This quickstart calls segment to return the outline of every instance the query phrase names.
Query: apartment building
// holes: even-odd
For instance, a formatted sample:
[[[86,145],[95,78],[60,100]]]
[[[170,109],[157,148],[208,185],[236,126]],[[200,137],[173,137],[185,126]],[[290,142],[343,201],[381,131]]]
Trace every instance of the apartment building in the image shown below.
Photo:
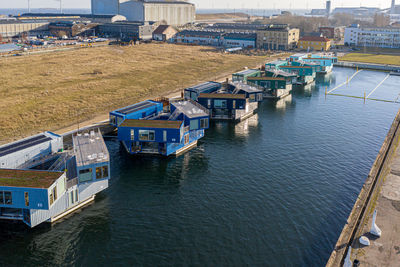
[[[272,24],[265,27],[257,30],[257,48],[271,50],[289,50],[295,48],[299,39],[299,35],[300,33],[299,29],[294,28],[292,29],[286,24]]]

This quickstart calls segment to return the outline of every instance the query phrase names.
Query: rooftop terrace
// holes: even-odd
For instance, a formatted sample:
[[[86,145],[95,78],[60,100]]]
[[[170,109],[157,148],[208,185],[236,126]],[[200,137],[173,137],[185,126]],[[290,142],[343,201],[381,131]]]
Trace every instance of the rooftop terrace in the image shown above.
[[[0,169],[0,186],[15,187],[43,188],[48,188],[59,178],[63,175],[63,172],[42,171],[34,170],[27,170],[5,169]]]
[[[191,101],[175,101],[171,103],[171,104],[176,107],[176,109],[183,113],[188,117],[191,118],[208,116],[208,113],[206,109],[200,105],[197,104]]]
[[[76,157],[77,166],[85,166],[93,164],[98,163],[109,161],[109,154],[106,146],[100,131],[92,131],[89,133],[79,133],[73,136],[73,140],[74,150]]]

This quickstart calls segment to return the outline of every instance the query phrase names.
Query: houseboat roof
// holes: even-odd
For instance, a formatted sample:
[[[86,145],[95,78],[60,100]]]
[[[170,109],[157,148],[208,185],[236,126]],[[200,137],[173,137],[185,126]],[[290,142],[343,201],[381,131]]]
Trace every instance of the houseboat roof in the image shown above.
[[[199,96],[199,98],[203,98],[218,99],[246,99],[246,96],[242,94],[224,94],[226,93],[221,94],[217,94],[215,93],[211,94],[205,93],[201,93]]]
[[[292,73],[281,70],[271,69],[267,69],[266,72],[273,73],[274,75],[286,77],[296,77],[296,75]]]
[[[248,79],[249,81],[254,80],[258,80],[262,81],[265,80],[280,81],[285,81],[285,79],[281,77],[249,77]]]
[[[28,170],[6,169],[0,169],[0,186],[14,187],[37,188],[48,188],[59,178],[65,173],[62,172],[47,171],[35,170]]]
[[[233,93],[243,91],[249,93],[259,93],[264,92],[261,90],[256,88],[256,87],[240,82],[234,82],[233,85],[235,88],[233,92]]]
[[[158,120],[143,120],[131,119],[127,119],[119,126],[121,127],[125,127],[146,128],[157,128],[176,129],[180,129],[181,126],[183,122],[181,121]]]
[[[154,106],[158,104],[158,102],[150,100],[148,100],[138,103],[125,107],[118,109],[112,112],[119,113],[125,115],[133,113],[138,111],[142,109]]]
[[[198,93],[204,92],[205,91],[216,90],[220,88],[221,88],[221,84],[216,82],[210,81],[209,82],[205,82],[191,87],[186,88],[186,90],[189,90],[194,91]]]
[[[189,100],[185,101],[175,101],[171,103],[175,108],[185,115],[190,118],[203,117],[208,116],[208,113],[206,109],[200,105],[193,102]]]
[[[22,150],[27,148],[47,142],[53,139],[60,138],[62,138],[60,136],[50,132],[46,132],[33,136],[7,144],[0,146],[0,157]]]
[[[90,133],[79,133],[73,136],[73,143],[77,166],[85,166],[93,164],[98,163],[109,161],[109,154],[103,138],[100,131],[96,131],[92,130]]]
[[[281,66],[282,68],[295,69],[309,69],[313,67],[309,66]]]
[[[248,70],[244,70],[233,74],[234,75],[247,75],[260,72],[260,70],[256,69],[246,69]]]

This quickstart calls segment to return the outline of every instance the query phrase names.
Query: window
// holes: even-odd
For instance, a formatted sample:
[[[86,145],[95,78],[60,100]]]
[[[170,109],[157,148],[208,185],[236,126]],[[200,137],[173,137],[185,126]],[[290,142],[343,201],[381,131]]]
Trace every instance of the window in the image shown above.
[[[154,141],[155,139],[155,131],[151,130],[139,130],[139,140],[144,141]]]
[[[214,107],[217,108],[226,108],[227,106],[227,100],[214,100]]]
[[[236,107],[236,100],[233,100],[232,107],[234,110]]]
[[[28,192],[24,192],[25,202],[25,206],[29,206],[29,193]]]
[[[79,182],[86,182],[92,180],[92,168],[88,168],[90,169],[85,169],[79,170]]]
[[[54,202],[55,201],[57,200],[57,186],[55,186],[52,191],[53,191]]]
[[[163,141],[166,142],[167,142],[167,132],[165,129],[163,132]]]
[[[54,201],[54,198],[52,193],[51,192],[49,199],[50,197],[50,205],[52,205]]]
[[[12,193],[8,191],[4,191],[4,204],[8,205],[12,205]]]
[[[96,179],[101,179],[102,177],[102,167],[96,167]]]
[[[208,118],[204,118],[206,119],[201,119],[200,122],[200,128],[208,128],[209,124],[208,126]]]
[[[189,134],[186,134],[184,137],[184,143],[185,145],[189,143]]]
[[[211,108],[211,99],[208,99],[207,102],[208,108]]]
[[[75,202],[79,201],[78,200],[78,189],[73,190],[75,191]]]
[[[108,166],[103,166],[102,168],[102,172],[103,178],[107,178],[109,176],[108,171]]]
[[[190,123],[190,130],[197,130],[199,127],[199,121],[197,120],[191,120]]]
[[[135,135],[134,134],[134,129],[131,129],[130,133],[131,139],[132,140],[134,140]]]

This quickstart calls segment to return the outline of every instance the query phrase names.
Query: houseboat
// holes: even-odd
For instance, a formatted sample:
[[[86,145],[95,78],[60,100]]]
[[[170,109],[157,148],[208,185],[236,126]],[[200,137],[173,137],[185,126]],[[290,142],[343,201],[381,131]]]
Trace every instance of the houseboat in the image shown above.
[[[110,112],[109,117],[111,126],[118,127],[125,119],[142,119],[160,113],[163,109],[163,103],[151,100],[148,100],[138,103]]]
[[[203,83],[190,87],[186,88],[184,91],[184,98],[186,99],[190,99],[196,101],[200,93],[211,93],[216,91],[220,89],[221,87],[221,83],[210,81],[208,82]]]
[[[308,53],[310,54],[297,54],[290,56],[288,60],[291,61],[302,61],[308,63],[314,63],[319,65],[321,69],[317,70],[317,74],[326,74],[331,72],[333,68],[334,63],[336,63],[338,59],[337,58],[337,57],[325,54],[314,54]]]
[[[54,158],[55,154],[63,149],[63,138],[60,136],[51,132],[45,132],[33,136],[0,146],[0,168],[7,168],[11,169],[22,168],[30,168],[40,164]]]
[[[257,77],[249,77],[246,82],[251,85],[255,85],[259,87],[259,88],[263,90],[263,95],[264,99],[276,99],[278,100],[287,96],[291,93],[292,89],[292,85],[296,82],[297,78],[296,74],[291,73],[280,70],[274,69],[266,69],[265,71],[261,72],[261,76]]]
[[[248,78],[251,77],[260,77],[261,75],[261,70],[257,69],[249,69],[245,70],[232,74],[232,82],[239,82],[246,83]]]
[[[94,200],[96,194],[107,188],[110,176],[109,153],[99,130],[85,133],[78,133],[73,136],[73,150],[58,152],[58,158],[46,169],[20,169],[4,168],[0,169],[0,220],[17,220],[21,221],[32,228],[44,222],[54,222],[82,207]]]
[[[209,128],[209,115],[206,109],[192,100],[175,100],[170,102],[164,108],[164,110],[147,117],[139,119],[125,119],[118,127],[118,137],[128,153],[133,154],[155,154],[164,156],[177,155],[196,146],[198,140],[204,136],[204,131]]]
[[[253,86],[239,82],[235,82],[232,84],[225,83],[221,89],[212,93],[201,93],[198,97],[198,103],[205,107],[209,111],[211,120],[230,120],[239,121],[248,118],[254,114],[258,107],[258,103],[263,100],[263,91]]]

